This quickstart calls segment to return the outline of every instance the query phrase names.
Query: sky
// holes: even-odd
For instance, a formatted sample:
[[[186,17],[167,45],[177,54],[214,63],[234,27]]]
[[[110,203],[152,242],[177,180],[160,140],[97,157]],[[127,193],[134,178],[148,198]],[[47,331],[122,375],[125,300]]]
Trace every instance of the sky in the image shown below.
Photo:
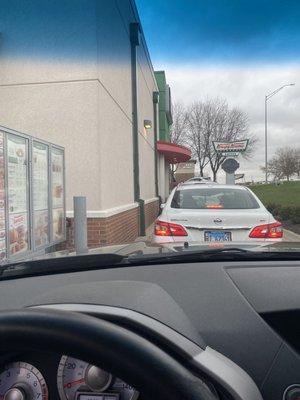
[[[247,112],[249,119],[249,131],[258,137],[257,149],[251,161],[245,161],[239,157],[240,167],[239,172],[245,172],[247,180],[263,179],[263,175],[259,167],[264,164],[264,96],[284,84],[293,83],[297,84],[282,90],[268,102],[269,118],[268,131],[269,141],[268,152],[271,157],[279,147],[287,146],[300,147],[300,23],[300,0],[136,0],[151,58],[155,69],[162,69],[166,71],[167,79],[171,87],[173,100],[188,104],[196,100],[219,97],[226,99],[231,106],[236,106]]]

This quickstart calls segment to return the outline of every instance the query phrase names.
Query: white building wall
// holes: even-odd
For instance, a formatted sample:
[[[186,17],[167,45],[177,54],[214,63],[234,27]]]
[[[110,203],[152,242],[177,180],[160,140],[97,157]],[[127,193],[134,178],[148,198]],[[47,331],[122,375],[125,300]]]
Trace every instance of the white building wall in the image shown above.
[[[165,180],[166,180],[165,161],[164,156],[161,154],[159,154],[158,157],[158,175],[159,195],[164,203],[166,196],[166,185]]]
[[[167,198],[169,196],[170,192],[170,167],[168,163],[166,161],[165,163],[165,197]]]
[[[8,127],[55,143],[65,147],[66,165],[67,210],[72,210],[72,196],[77,195],[87,196],[88,210],[95,212],[126,205],[133,205],[133,158],[132,151],[131,74],[129,24],[137,20],[131,0],[76,1],[72,0],[44,2],[30,0],[19,5],[13,13],[9,13],[10,8],[2,9],[0,18],[6,21],[0,48],[0,124]],[[143,40],[138,50],[139,134],[141,197],[146,200],[155,196],[154,170],[154,141],[153,128],[145,134],[143,130],[143,119],[153,120],[152,92],[157,89],[152,69],[147,58]]]
[[[102,209],[108,209],[124,205],[129,205],[134,202],[133,187],[133,162],[132,139],[132,123],[126,116],[121,114],[119,107],[111,96],[99,85],[99,105],[100,111],[99,120],[100,146],[101,150],[100,161],[100,170],[104,172],[99,177],[98,182],[100,190],[101,204]]]
[[[65,147],[66,177],[66,193],[67,209],[72,208],[72,196],[77,195],[87,196],[87,200],[89,209],[98,209],[100,201],[99,179],[101,175],[100,166],[100,152],[94,149],[100,147],[98,129],[97,98],[98,89],[96,81],[87,82],[81,81],[61,84],[57,83],[38,85],[37,84],[0,87],[0,123],[5,126],[49,141]]]
[[[155,87],[153,82],[151,88],[148,84],[146,74],[149,73],[146,68],[146,64],[144,63],[138,66],[138,103],[139,117],[138,121],[139,135],[139,154],[140,176],[140,188],[141,198],[145,200],[153,198],[155,195],[155,167],[154,163],[155,161],[154,155],[155,157],[154,124],[154,114],[152,98]],[[144,129],[144,119],[152,121],[152,129]]]
[[[132,110],[131,85],[131,50],[129,32],[129,26],[130,22],[135,22],[133,16],[124,17],[124,12],[117,5],[116,1],[106,0],[102,0],[98,2],[97,16],[98,24],[97,34],[98,52],[98,76],[99,82],[115,102],[120,111],[127,119],[132,120],[131,112]],[[130,9],[130,0],[122,1],[123,8]]]

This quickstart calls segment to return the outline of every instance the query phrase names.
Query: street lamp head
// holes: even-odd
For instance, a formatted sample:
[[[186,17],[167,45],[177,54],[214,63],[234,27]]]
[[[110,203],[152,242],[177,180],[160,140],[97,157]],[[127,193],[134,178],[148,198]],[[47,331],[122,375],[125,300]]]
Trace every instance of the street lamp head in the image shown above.
[[[280,91],[286,87],[293,86],[296,84],[294,83],[288,83],[290,84],[286,84],[282,86],[270,93],[265,96],[265,101],[267,101],[272,97],[278,93]]]

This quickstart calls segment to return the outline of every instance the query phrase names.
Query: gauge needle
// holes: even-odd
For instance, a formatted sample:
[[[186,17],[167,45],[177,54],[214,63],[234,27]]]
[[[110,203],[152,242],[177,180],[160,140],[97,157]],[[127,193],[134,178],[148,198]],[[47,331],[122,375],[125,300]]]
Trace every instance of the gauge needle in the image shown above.
[[[71,387],[79,384],[84,382],[84,378],[82,378],[77,380],[64,384],[64,388],[71,388]]]

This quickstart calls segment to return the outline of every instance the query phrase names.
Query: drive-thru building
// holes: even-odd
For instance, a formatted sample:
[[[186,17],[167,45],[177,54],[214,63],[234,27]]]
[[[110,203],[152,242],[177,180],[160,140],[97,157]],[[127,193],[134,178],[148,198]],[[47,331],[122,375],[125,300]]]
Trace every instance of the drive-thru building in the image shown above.
[[[7,6],[1,9],[1,18],[6,21],[1,32],[0,53],[0,124],[20,133],[57,145],[65,150],[65,194],[67,246],[73,246],[73,196],[87,196],[88,245],[92,247],[114,243],[129,242],[145,232],[157,216],[160,197],[167,196],[166,172],[160,165],[165,167],[170,149],[161,148],[167,144],[158,144],[158,158],[156,154],[156,141],[159,137],[160,110],[159,89],[149,55],[136,7],[133,0],[74,1],[70,0],[45,2],[31,0],[19,3],[17,11]],[[161,153],[165,157],[162,162]]]

